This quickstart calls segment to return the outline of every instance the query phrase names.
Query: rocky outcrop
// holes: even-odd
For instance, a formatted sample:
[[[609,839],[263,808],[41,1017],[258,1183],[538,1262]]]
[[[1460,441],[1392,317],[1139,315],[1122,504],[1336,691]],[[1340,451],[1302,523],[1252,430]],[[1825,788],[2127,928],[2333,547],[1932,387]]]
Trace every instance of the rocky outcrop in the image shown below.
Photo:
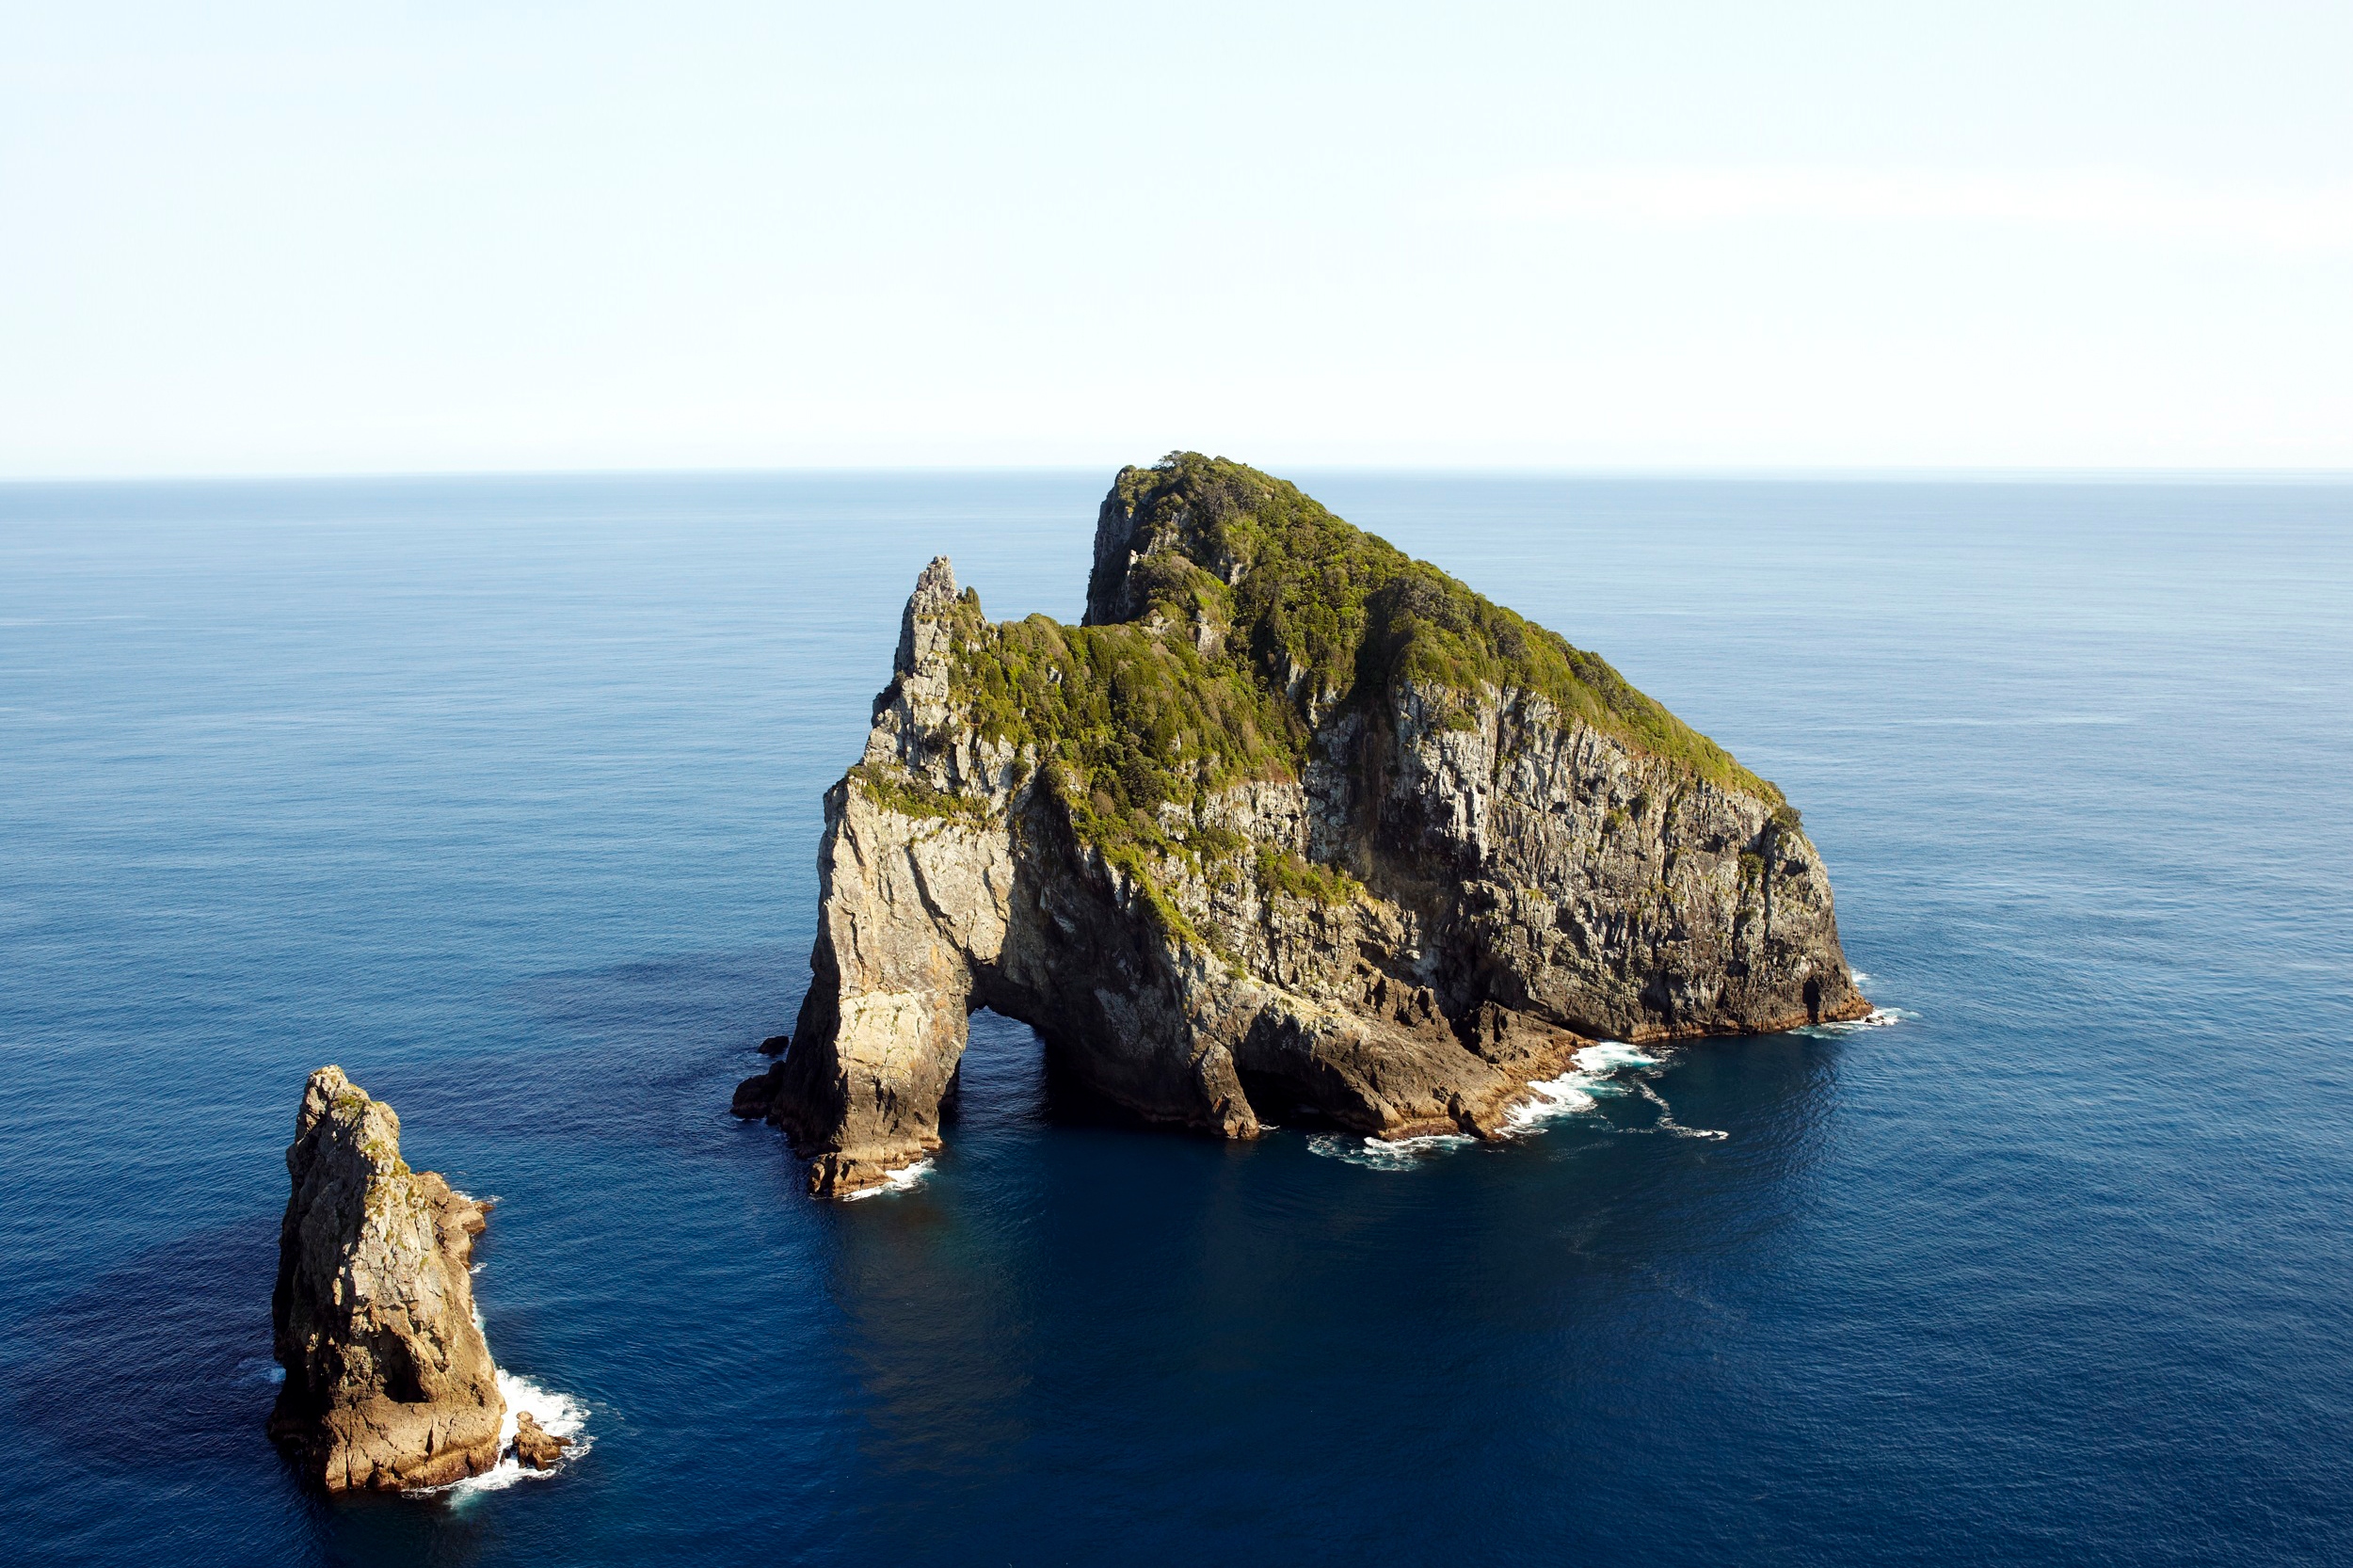
[[[519,1464],[533,1469],[545,1471],[554,1468],[562,1460],[565,1450],[572,1446],[572,1439],[552,1433],[542,1428],[530,1411],[518,1412],[513,1448]]]
[[[1495,1134],[1509,1109],[1595,1036],[1635,1041],[1775,1030],[1868,1013],[1843,959],[1822,860],[1781,793],[1632,688],[1606,664],[1339,520],[1288,485],[1238,465],[1187,454],[1119,476],[1099,515],[1085,626],[987,622],[942,557],[919,578],[862,760],[826,796],[813,980],[781,1061],[737,1089],[734,1112],[779,1124],[811,1162],[811,1191],[839,1195],[871,1186],[933,1149],[972,1010],[985,1006],[1036,1027],[1056,1064],[1142,1116],[1241,1138],[1302,1113],[1388,1137],[1437,1130]]]
[[[488,1471],[500,1458],[504,1400],[474,1308],[469,1272],[473,1239],[487,1227],[484,1208],[432,1172],[413,1173],[400,1156],[398,1117],[329,1065],[310,1076],[287,1157],[293,1189],[281,1228],[280,1269],[273,1302],[276,1356],[286,1371],[269,1431],[307,1477],[328,1490],[401,1490],[442,1484]]]

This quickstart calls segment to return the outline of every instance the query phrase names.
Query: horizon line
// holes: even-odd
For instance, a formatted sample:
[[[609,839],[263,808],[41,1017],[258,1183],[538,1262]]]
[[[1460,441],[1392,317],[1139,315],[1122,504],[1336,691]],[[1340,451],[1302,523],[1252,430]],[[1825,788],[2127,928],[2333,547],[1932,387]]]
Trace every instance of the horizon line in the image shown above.
[[[1623,479],[1738,482],[2087,483],[2353,484],[2353,465],[2336,467],[2233,465],[2179,466],[1957,464],[1872,465],[1417,463],[1304,462],[1282,465],[1288,472],[1441,478]],[[969,463],[920,462],[740,465],[658,465],[596,468],[514,467],[159,472],[152,473],[0,474],[0,488],[62,486],[358,483],[583,479],[703,479],[810,476],[1089,474],[1106,472],[1103,465],[1088,463]]]

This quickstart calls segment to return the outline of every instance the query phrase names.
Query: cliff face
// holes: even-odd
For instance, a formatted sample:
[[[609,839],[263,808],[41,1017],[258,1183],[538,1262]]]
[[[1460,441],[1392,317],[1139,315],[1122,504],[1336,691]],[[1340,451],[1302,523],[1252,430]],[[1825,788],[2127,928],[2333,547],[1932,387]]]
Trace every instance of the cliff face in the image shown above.
[[[287,1160],[293,1189],[281,1228],[280,1272],[273,1299],[276,1353],[287,1375],[270,1422],[270,1431],[308,1477],[330,1491],[407,1489],[441,1484],[488,1470],[499,1460],[504,1400],[473,1306],[469,1271],[473,1237],[487,1227],[483,1210],[435,1173],[412,1173],[399,1155],[399,1121],[390,1106],[372,1099],[332,1065],[308,1080]]]
[[[813,981],[783,1060],[737,1090],[736,1112],[776,1121],[811,1160],[811,1191],[837,1195],[870,1186],[933,1148],[972,1008],[986,1006],[1036,1027],[1058,1064],[1142,1115],[1242,1138],[1298,1105],[1367,1133],[1495,1132],[1505,1111],[1595,1035],[1629,1040],[1775,1030],[1868,1013],[1844,964],[1822,863],[1780,792],[1636,691],[1604,663],[1335,518],[1289,485],[1226,461],[1178,454],[1154,469],[1123,471],[1100,511],[1085,626],[987,622],[940,558],[919,578],[863,759],[827,795]]]

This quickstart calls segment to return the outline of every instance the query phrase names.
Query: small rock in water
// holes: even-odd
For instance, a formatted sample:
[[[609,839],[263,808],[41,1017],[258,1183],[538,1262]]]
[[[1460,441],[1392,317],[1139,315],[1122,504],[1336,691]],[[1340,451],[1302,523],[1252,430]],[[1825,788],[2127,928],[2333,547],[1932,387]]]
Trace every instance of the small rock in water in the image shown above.
[[[517,1432],[513,1442],[514,1452],[520,1464],[543,1471],[553,1468],[559,1462],[565,1449],[572,1445],[571,1439],[551,1433],[541,1427],[529,1411],[518,1412]]]

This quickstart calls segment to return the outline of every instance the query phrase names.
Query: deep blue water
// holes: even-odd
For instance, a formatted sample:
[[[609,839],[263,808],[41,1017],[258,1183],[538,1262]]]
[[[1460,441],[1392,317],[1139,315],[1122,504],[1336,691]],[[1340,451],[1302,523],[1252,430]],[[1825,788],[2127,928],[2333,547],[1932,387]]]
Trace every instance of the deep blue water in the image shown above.
[[[995,615],[1079,612],[1100,474],[0,487],[0,1428],[10,1434],[0,1528],[14,1561],[203,1563],[1715,1562],[2342,1562],[2353,1556],[2353,487],[1764,483],[1305,476],[1334,507],[1593,648],[1790,792],[1833,872],[1849,954],[1897,1028],[1693,1045],[1543,1136],[1370,1170],[1287,1132],[1248,1147],[1103,1124],[1046,1083],[1028,1031],[978,1017],[961,1118],[921,1185],[849,1207],[811,1204],[779,1137],[724,1110],[805,984],[821,791],[856,754],[916,570],[943,549]],[[461,1500],[307,1498],[265,1444],[269,1284],[295,1101],[307,1070],[333,1060],[403,1113],[409,1160],[500,1199],[476,1289],[501,1363],[588,1406],[593,1449],[557,1477]]]

